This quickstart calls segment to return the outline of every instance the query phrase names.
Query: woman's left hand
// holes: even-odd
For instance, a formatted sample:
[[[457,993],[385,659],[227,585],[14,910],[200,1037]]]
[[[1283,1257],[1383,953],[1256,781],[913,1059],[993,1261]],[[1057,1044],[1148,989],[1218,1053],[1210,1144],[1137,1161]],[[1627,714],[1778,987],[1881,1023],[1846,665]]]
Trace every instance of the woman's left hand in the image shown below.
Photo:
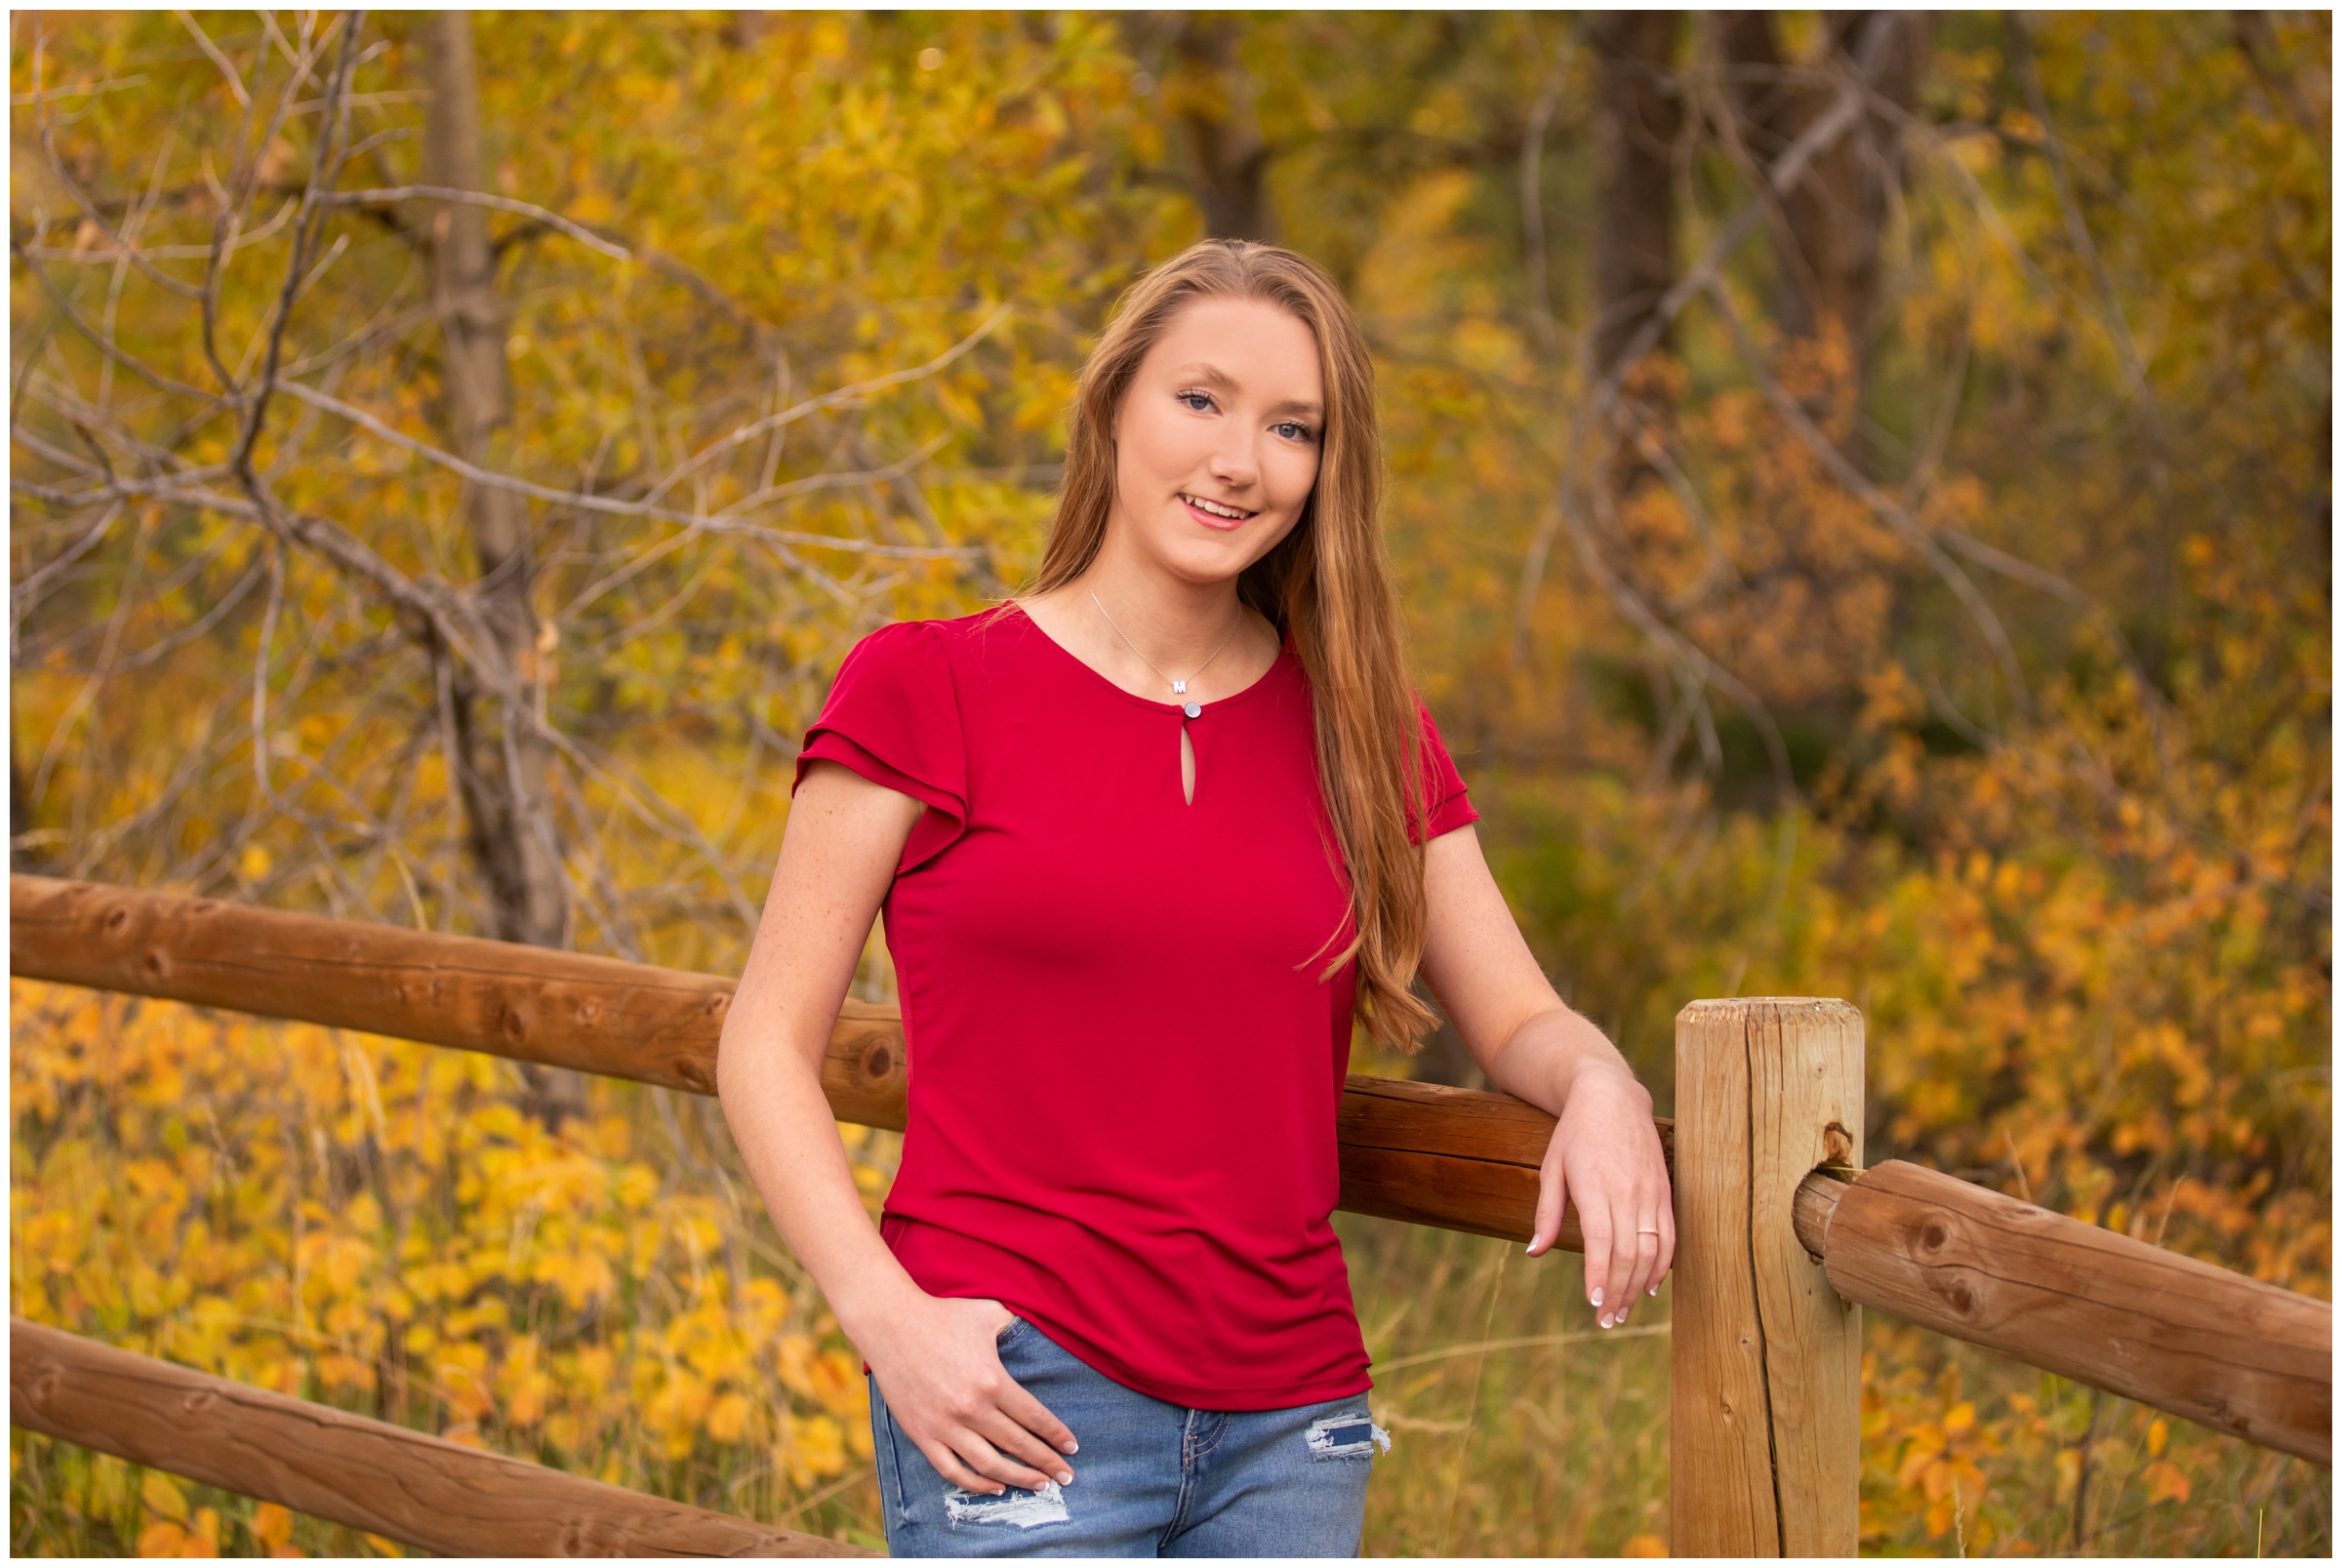
[[[1646,1090],[1627,1071],[1598,1062],[1586,1064],[1573,1080],[1542,1163],[1530,1256],[1553,1249],[1566,1206],[1574,1199],[1584,1245],[1587,1295],[1604,1329],[1624,1322],[1639,1297],[1653,1295],[1672,1266],[1675,1236],[1671,1186]]]

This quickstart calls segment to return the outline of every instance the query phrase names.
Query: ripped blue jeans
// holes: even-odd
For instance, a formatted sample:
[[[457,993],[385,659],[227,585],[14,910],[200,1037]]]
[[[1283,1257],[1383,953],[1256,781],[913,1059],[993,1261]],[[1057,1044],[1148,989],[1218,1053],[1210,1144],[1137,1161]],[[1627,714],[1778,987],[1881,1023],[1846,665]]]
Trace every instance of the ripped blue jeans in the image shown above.
[[[872,1430],[890,1556],[1071,1556],[1264,1557],[1358,1555],[1371,1457],[1390,1438],[1370,1422],[1364,1394],[1278,1410],[1221,1412],[1171,1405],[1099,1374],[1020,1316],[1002,1329],[997,1347],[1006,1372],[1070,1427],[1079,1443],[1072,1486],[976,1495],[946,1481],[893,1422],[873,1378],[869,1379]]]

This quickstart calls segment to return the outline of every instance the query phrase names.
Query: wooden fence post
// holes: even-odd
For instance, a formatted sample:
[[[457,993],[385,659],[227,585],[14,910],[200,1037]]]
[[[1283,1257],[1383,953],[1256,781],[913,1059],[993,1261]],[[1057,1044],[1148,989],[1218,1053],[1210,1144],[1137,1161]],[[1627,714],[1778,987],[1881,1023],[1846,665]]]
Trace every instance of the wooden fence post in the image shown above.
[[[1860,1167],[1864,1087],[1864,1025],[1859,1011],[1841,1001],[1801,997],[1692,1002],[1677,1017],[1675,1192],[1677,1243],[1673,1291],[1671,1438],[1671,1549],[1678,1556],[1853,1556],[1858,1546],[1860,1308],[1838,1297],[1795,1233],[1792,1211],[1798,1184],[1819,1166]]]

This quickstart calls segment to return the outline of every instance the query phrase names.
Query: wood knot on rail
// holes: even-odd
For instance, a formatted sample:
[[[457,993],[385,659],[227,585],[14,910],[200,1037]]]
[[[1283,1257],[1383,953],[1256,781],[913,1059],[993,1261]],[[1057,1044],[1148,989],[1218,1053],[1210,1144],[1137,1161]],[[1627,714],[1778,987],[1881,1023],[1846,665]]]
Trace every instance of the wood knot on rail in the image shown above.
[[[2058,1374],[2322,1465],[2331,1463],[2331,1307],[2320,1302],[1905,1162],[1889,1160],[1843,1187],[1827,1224],[1826,1270],[1839,1295]]]
[[[1834,1120],[1827,1123],[1822,1130],[1825,1164],[1843,1167],[1851,1165],[1854,1161],[1856,1144],[1853,1136],[1842,1123]]]

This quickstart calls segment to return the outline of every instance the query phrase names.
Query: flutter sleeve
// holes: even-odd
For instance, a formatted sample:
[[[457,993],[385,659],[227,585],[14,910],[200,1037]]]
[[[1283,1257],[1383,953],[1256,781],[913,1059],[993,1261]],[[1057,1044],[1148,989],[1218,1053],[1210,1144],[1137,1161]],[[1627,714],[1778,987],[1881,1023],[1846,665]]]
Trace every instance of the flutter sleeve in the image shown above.
[[[1421,721],[1421,772],[1428,829],[1415,838],[1420,843],[1479,821],[1479,815],[1468,797],[1467,787],[1427,706],[1418,696],[1417,704]]]
[[[849,652],[798,756],[792,792],[815,760],[832,760],[873,783],[918,799],[926,807],[905,844],[896,874],[908,872],[942,853],[965,831],[967,812],[964,734],[952,668],[937,632],[929,623],[891,623],[868,634]]]

